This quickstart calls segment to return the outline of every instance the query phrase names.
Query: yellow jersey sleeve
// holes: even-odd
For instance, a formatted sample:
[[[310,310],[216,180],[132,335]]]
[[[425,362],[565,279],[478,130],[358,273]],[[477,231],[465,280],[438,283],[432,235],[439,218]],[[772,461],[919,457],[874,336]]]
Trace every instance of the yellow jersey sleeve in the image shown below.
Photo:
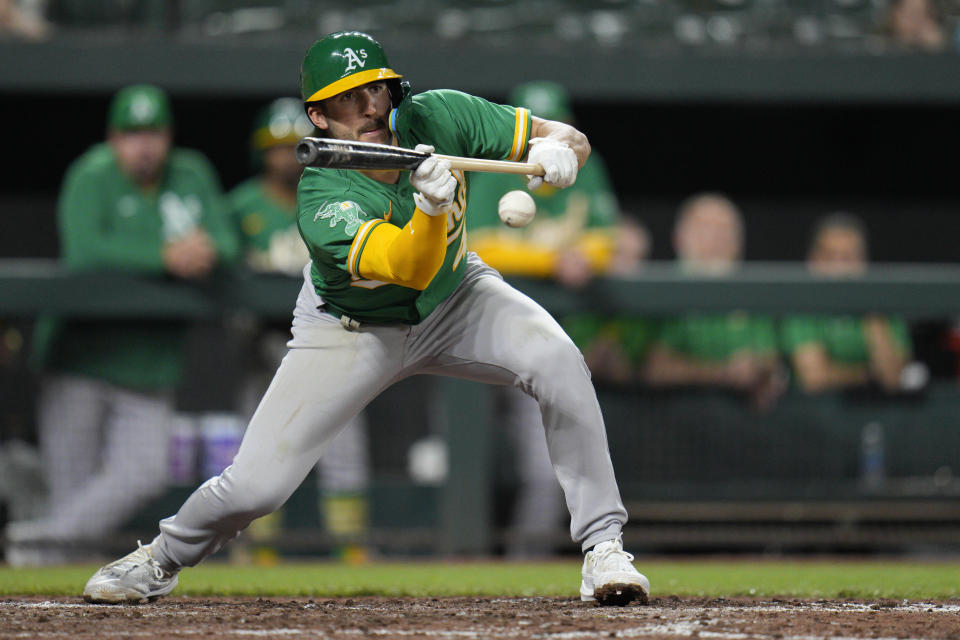
[[[417,209],[403,229],[380,220],[367,223],[358,232],[351,250],[348,265],[355,265],[356,272],[350,272],[361,278],[386,282],[419,290],[425,289],[439,270],[445,258],[447,215],[430,216]]]

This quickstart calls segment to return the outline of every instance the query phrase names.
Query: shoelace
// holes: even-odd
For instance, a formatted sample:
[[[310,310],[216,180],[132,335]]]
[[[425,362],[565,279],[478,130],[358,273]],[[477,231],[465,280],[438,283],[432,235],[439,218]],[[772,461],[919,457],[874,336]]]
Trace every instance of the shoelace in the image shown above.
[[[139,539],[137,540],[138,548],[138,552],[142,552],[146,559],[147,564],[152,568],[154,576],[157,580],[163,580],[165,577],[165,572],[154,558],[148,548],[143,545]]]
[[[618,548],[615,546],[611,545],[603,549],[599,550],[594,549],[594,561],[597,566],[604,562],[609,558],[616,557],[617,564],[627,563],[632,567],[633,555]]]

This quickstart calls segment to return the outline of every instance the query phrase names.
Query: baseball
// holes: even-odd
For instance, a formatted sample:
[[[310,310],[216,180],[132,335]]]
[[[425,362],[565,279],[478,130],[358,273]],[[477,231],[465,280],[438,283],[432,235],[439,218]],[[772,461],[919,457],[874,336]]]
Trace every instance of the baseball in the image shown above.
[[[501,220],[506,226],[517,228],[527,226],[533,219],[536,212],[536,206],[534,201],[530,194],[525,191],[519,190],[514,190],[503,195],[499,201],[498,208],[498,213]]]

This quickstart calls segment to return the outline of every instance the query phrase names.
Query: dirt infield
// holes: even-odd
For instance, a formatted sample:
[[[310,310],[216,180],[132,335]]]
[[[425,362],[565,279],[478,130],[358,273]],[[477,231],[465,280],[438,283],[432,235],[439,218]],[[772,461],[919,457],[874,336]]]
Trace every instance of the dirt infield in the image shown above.
[[[572,599],[542,598],[467,598],[405,599],[371,598],[330,599],[174,598],[137,606],[88,605],[77,599],[46,600],[34,598],[0,600],[0,638],[204,638],[314,639],[319,638],[537,638],[561,640],[626,637],[665,638],[813,640],[819,638],[931,638],[960,638],[960,602],[903,602],[805,601],[790,599],[684,599],[672,597],[653,598],[650,605],[606,609]]]

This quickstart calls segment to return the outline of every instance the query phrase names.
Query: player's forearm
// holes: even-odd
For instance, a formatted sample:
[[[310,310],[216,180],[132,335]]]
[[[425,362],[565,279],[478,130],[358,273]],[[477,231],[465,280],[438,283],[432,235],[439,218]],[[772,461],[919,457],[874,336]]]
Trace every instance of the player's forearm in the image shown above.
[[[672,385],[685,385],[696,384],[721,386],[727,384],[725,364],[702,363],[691,360],[661,347],[654,350],[648,359],[643,371],[643,379],[650,384],[667,386]]]
[[[846,387],[862,385],[868,382],[868,375],[866,367],[862,365],[853,365],[831,364],[820,378],[821,388],[825,390],[834,389],[841,389]]]
[[[515,275],[544,278],[552,276],[555,272],[561,250],[560,248],[538,244],[521,239],[505,238],[496,232],[480,230],[471,235],[470,249],[478,254],[485,263],[506,275]],[[594,272],[604,272],[608,266],[613,252],[613,240],[609,233],[604,232],[586,233],[575,242],[574,248],[586,257]]]
[[[579,166],[582,168],[591,153],[591,147],[587,138],[584,134],[572,126],[562,122],[547,120],[533,116],[531,120],[532,124],[530,138],[548,138],[556,140],[565,144],[571,148],[577,156]]]
[[[164,269],[160,239],[154,244],[147,246],[137,243],[132,243],[126,238],[98,235],[72,239],[64,238],[64,255],[66,264],[71,268],[84,269],[113,269],[154,274],[162,273]]]
[[[903,369],[906,364],[906,360],[901,356],[894,354],[890,354],[889,357],[871,355],[870,370],[874,379],[887,391],[893,391],[899,388],[901,376]]]
[[[869,369],[874,379],[887,390],[895,390],[899,385],[900,377],[907,360],[902,351],[894,341],[891,332],[889,322],[884,318],[872,317],[865,320],[864,327],[869,349]]]
[[[363,278],[382,281],[420,290],[425,289],[439,270],[445,257],[447,215],[430,216],[417,209],[408,223],[401,229],[388,223],[380,224],[372,230],[360,258],[358,272]]]
[[[241,256],[241,250],[240,239],[235,231],[225,225],[219,224],[215,225],[205,226],[205,231],[209,234],[216,252],[217,262],[221,264],[230,265],[237,263]]]
[[[490,237],[489,233],[484,236],[482,232],[470,237],[470,249],[478,254],[484,262],[505,275],[516,275],[534,277],[548,277],[553,273],[557,258],[557,251],[549,248],[524,242],[506,241]]]
[[[145,273],[163,273],[162,247],[163,242],[159,234],[152,238],[131,242],[129,234],[109,232],[109,225],[102,220],[102,212],[110,206],[93,192],[89,183],[69,184],[62,196],[58,216],[59,233],[64,261],[70,268],[91,270],[100,269],[112,269]]]
[[[829,361],[821,365],[813,366],[797,366],[796,369],[801,387],[808,393],[817,393],[863,385],[869,381],[867,366],[857,364],[851,365],[836,363]]]
[[[605,272],[609,267],[614,251],[614,240],[611,233],[598,231],[584,233],[576,242],[574,246],[579,251],[588,259],[592,269],[596,272]]]

